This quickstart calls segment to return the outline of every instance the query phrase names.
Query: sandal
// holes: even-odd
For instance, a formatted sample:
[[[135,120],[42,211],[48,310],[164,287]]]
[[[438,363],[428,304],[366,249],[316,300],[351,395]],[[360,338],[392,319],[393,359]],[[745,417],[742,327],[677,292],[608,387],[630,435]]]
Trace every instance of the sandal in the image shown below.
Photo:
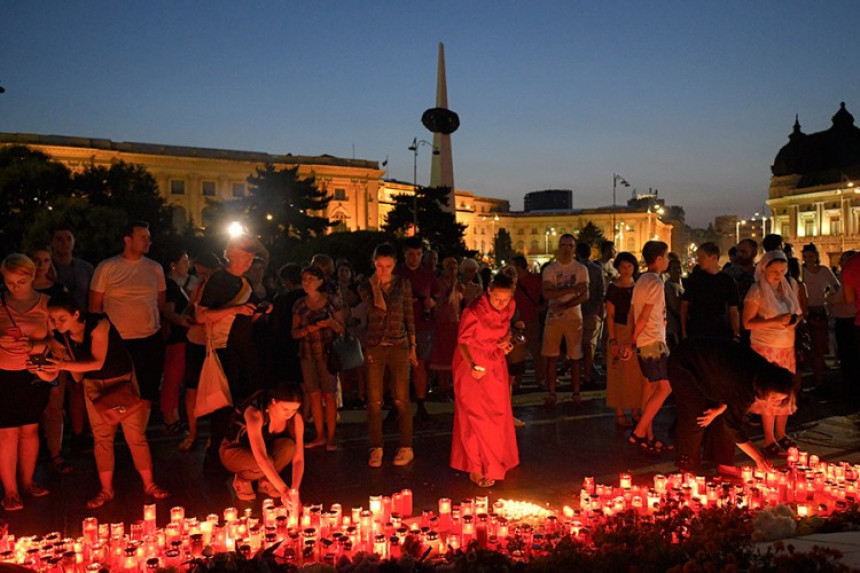
[[[181,420],[177,420],[176,422],[169,424],[165,424],[164,428],[165,434],[170,435],[181,435],[185,432],[186,428],[185,424]]]
[[[768,457],[778,457],[783,455],[783,451],[780,447],[778,443],[773,442],[763,447],[763,453]]]
[[[193,447],[196,441],[196,436],[188,435],[180,444],[177,449],[181,452],[186,452],[190,451]]]
[[[780,448],[787,452],[791,447],[798,448],[798,445],[786,435],[780,439],[776,442]]]
[[[476,485],[483,488],[487,488],[491,487],[495,484],[495,480],[483,476],[480,474],[474,473],[470,475],[470,480]]]
[[[33,483],[28,486],[23,488],[24,492],[28,494],[33,497],[42,497],[46,496],[50,494],[49,490],[34,483]]]
[[[318,438],[304,444],[304,449],[310,449],[315,448],[322,445],[326,443],[325,439],[323,438]]]
[[[72,473],[74,469],[72,465],[67,462],[62,456],[58,454],[52,458],[52,463],[54,470],[58,473],[63,475]]]
[[[660,455],[665,454],[663,453],[674,451],[675,447],[671,444],[667,444],[655,439],[649,441],[651,449],[655,454]]]
[[[165,499],[171,496],[170,492],[164,489],[159,486],[153,481],[150,485],[145,488],[144,492],[145,494],[154,498],[157,500]]]
[[[640,437],[635,434],[632,430],[627,440],[629,444],[646,453],[654,453],[651,441],[645,436]]]
[[[23,509],[23,504],[18,494],[7,494],[2,501],[2,506],[4,510],[9,511],[15,511]]]
[[[99,508],[108,503],[114,499],[114,491],[102,489],[95,497],[87,501],[86,506],[90,509],[94,509]]]
[[[633,426],[633,423],[628,419],[626,415],[622,414],[617,414],[615,418],[615,422],[616,426],[624,428],[629,428]]]
[[[327,443],[325,448],[326,452],[336,452],[338,451],[338,447],[336,443],[332,442],[333,443]]]

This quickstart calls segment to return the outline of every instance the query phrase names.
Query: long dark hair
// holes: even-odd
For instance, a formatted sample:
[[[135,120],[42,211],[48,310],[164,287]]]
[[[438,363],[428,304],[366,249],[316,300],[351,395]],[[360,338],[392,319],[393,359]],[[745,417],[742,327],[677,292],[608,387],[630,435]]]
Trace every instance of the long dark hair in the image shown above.
[[[74,296],[66,292],[62,292],[48,298],[47,306],[48,310],[55,309],[61,309],[67,311],[70,315],[74,315],[75,311],[79,313],[79,321],[84,323],[86,315],[86,311],[80,307]]]

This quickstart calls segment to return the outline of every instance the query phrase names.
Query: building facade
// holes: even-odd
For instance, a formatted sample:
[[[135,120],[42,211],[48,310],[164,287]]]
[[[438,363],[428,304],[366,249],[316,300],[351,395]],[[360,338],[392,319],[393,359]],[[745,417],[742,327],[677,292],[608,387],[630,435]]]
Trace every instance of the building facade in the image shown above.
[[[329,156],[299,156],[138,143],[114,142],[110,140],[60,136],[0,133],[0,145],[24,145],[42,152],[74,171],[81,170],[90,165],[107,166],[121,161],[144,166],[154,177],[163,196],[174,211],[174,225],[181,228],[188,222],[198,227],[204,226],[203,210],[208,200],[227,201],[245,196],[248,191],[247,178],[269,162],[278,169],[298,167],[299,176],[316,178],[317,186],[332,197],[325,214],[333,224],[332,232],[380,229],[393,205],[395,195],[413,194],[414,184],[383,179],[384,172],[375,161],[345,159]],[[562,234],[575,232],[590,222],[597,226],[606,238],[614,238],[619,251],[626,250],[640,257],[643,244],[653,238],[672,244],[672,225],[664,221],[659,213],[642,206],[620,206],[616,208],[543,210],[534,212],[513,212],[507,200],[481,196],[459,189],[455,193],[456,220],[467,226],[465,241],[467,247],[484,256],[493,249],[493,239],[502,228],[510,233],[514,248],[538,264],[552,258]]]
[[[815,243],[822,257],[822,264],[834,265],[843,251],[850,249],[860,249],[860,129],[854,125],[854,119],[843,103],[832,119],[832,126],[824,131],[808,134],[802,133],[800,123],[796,121],[788,143],[779,151],[773,163],[768,202],[772,212],[770,230],[782,235],[785,241],[793,243],[798,253],[802,244]]]

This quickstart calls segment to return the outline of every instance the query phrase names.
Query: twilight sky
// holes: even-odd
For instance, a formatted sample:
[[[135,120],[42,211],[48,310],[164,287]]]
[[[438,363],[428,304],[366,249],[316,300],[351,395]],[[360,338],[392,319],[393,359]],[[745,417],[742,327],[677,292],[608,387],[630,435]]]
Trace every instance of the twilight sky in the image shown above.
[[[421,112],[434,105],[437,43],[445,42],[450,107],[460,115],[461,129],[452,136],[456,187],[481,195],[510,199],[513,209],[521,209],[524,192],[550,188],[573,188],[575,208],[611,205],[612,173],[619,173],[641,192],[656,187],[669,203],[684,205],[689,223],[702,227],[720,213],[750,214],[764,205],[773,157],[786,141],[797,113],[805,132],[826,130],[841,101],[860,119],[860,1],[602,2],[552,1],[268,1],[6,1],[0,22],[0,131],[97,137],[115,140],[310,155],[324,154],[388,162],[388,177],[411,182],[413,156],[407,148],[414,137],[433,139],[420,123]],[[429,147],[419,148],[418,184],[429,183]]]

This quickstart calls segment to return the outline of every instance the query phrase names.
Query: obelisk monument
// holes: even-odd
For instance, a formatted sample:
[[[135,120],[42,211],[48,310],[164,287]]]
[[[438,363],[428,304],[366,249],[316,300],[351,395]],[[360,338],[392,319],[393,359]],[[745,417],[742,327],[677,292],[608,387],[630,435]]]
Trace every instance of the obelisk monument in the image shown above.
[[[434,150],[439,152],[432,155],[430,187],[446,187],[450,190],[449,195],[449,200],[446,210],[455,212],[454,179],[451,138],[451,134],[435,132],[433,139]],[[448,105],[445,64],[444,44],[440,42],[438,49],[437,86],[435,108],[448,109]]]

